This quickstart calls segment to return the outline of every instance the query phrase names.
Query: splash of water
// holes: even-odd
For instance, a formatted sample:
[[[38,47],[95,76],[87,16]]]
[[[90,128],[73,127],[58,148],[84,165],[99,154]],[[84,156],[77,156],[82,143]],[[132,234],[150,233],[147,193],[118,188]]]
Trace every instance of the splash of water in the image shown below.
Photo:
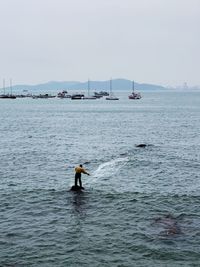
[[[93,179],[89,181],[92,182],[93,182],[97,180],[97,178],[102,178],[114,175],[115,174],[121,169],[128,160],[128,158],[124,158],[124,157],[122,158],[117,158],[107,162],[102,163],[94,172],[92,175]]]

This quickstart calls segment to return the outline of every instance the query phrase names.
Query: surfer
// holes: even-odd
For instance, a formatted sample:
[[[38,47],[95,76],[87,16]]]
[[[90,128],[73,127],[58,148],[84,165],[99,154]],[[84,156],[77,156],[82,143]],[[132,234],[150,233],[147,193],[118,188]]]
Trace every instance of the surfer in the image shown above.
[[[81,174],[82,173],[89,175],[90,175],[83,167],[81,163],[79,166],[75,167],[75,186],[77,189],[78,185],[78,181],[79,183],[80,189],[85,189],[82,187]]]

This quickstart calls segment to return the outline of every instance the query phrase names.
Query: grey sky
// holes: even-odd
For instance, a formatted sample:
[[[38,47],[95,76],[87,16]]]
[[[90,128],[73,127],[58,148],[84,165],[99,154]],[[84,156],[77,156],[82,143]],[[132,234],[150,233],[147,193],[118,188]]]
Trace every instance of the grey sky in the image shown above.
[[[200,63],[200,0],[0,0],[0,80],[13,78],[13,84],[26,83],[32,84],[54,80],[75,80],[86,81],[88,77],[92,80],[105,80],[111,77],[133,79],[138,82],[154,83],[164,85],[177,85],[187,81],[189,85],[200,85],[200,77],[199,73]]]

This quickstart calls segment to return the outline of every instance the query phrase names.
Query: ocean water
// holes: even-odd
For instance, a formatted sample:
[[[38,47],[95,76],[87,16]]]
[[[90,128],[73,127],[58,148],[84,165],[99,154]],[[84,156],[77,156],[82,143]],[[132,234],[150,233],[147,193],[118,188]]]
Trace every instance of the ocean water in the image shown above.
[[[119,267],[148,266],[200,266],[200,140],[200,92],[143,92],[141,100],[129,100],[126,93],[115,94],[120,97],[119,101],[94,100],[74,101],[67,99],[32,99],[0,100],[0,243],[0,266],[4,267],[59,266]],[[83,175],[82,180],[85,190],[81,193],[68,191],[74,182],[74,167],[81,162],[92,176]],[[137,147],[138,144],[146,144],[146,147]]]

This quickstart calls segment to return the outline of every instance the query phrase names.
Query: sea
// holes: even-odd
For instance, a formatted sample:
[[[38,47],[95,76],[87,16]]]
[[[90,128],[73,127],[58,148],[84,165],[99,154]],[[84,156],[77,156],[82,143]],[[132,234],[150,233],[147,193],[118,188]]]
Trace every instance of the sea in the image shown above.
[[[95,100],[47,99],[17,98],[17,99],[0,99],[0,267],[83,267],[149,267],[200,266],[200,95],[200,91],[168,91],[143,91],[141,100],[128,100],[128,92],[116,92],[115,95],[119,97],[119,101],[109,101],[104,98]],[[82,192],[69,191],[74,182],[74,167],[81,163],[91,176],[81,175],[84,188]]]

